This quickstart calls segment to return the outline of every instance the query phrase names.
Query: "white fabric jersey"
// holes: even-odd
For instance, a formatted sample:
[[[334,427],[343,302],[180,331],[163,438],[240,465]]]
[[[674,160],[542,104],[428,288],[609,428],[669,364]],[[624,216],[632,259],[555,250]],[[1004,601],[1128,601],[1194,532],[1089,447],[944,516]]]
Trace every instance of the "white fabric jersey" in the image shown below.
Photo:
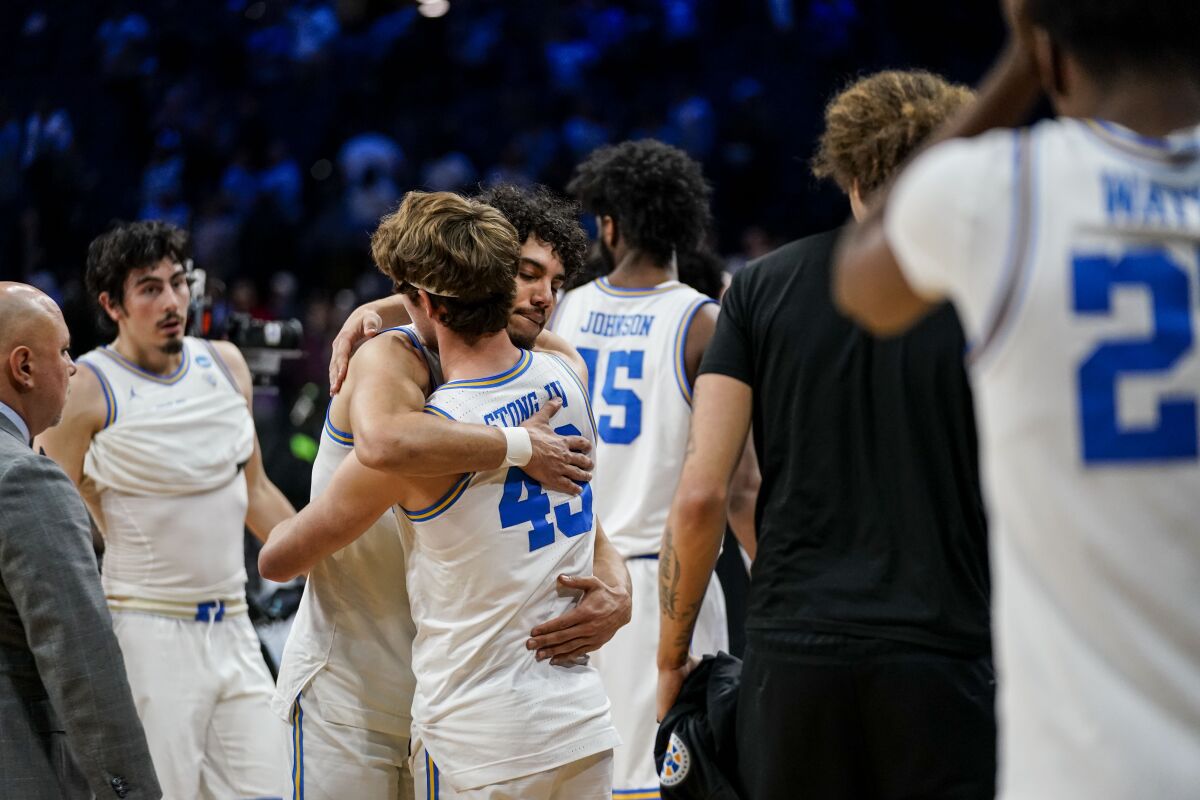
[[[84,459],[84,486],[98,495],[106,545],[103,581],[108,596],[191,602],[244,598],[243,528],[249,499],[242,467],[253,452],[254,425],[247,403],[231,374],[211,343],[187,336],[179,369],[168,377],[148,373],[105,346],[82,356],[79,361],[99,377],[106,403],[105,427],[95,434]]]
[[[404,737],[409,736],[410,712],[415,684],[411,664],[414,629],[405,582],[405,560],[395,513],[389,511],[359,538],[313,568],[308,577],[299,608],[284,651],[272,709],[282,718],[289,719],[298,694],[314,679],[319,680],[322,695],[320,707],[322,717],[336,723]],[[337,468],[353,449],[353,433],[335,427],[327,417],[312,473],[311,498],[324,492]],[[405,336],[425,358],[434,387],[443,381],[437,356],[426,349],[410,326],[379,334]]]
[[[1200,790],[1200,462],[1198,456],[1200,260],[1200,128],[1154,141],[1108,123],[1058,119],[1024,132],[1005,131],[934,148],[906,171],[889,202],[885,231],[910,283],[923,294],[953,297],[974,344],[972,369],[992,521],[993,608],[1000,701],[1002,797],[1011,798],[1191,798]]]
[[[552,329],[575,347],[588,365],[589,391],[596,412],[599,438],[595,449],[596,462],[605,465],[592,480],[597,500],[596,510],[614,547],[625,557],[657,554],[670,506],[681,473],[691,415],[691,387],[685,371],[684,352],[688,329],[700,308],[715,301],[674,280],[648,289],[620,289],[601,278],[565,294],[551,323]]]
[[[402,527],[408,560],[408,585],[417,634],[412,654],[417,687],[413,708],[413,737],[422,739],[447,781],[459,791],[504,781],[571,763],[619,744],[600,677],[592,666],[559,667],[537,660],[524,646],[532,628],[567,611],[578,598],[558,591],[556,575],[592,573],[595,532],[590,486],[578,498],[545,490],[517,467],[465,475],[440,500],[424,509],[408,511]],[[564,403],[551,422],[558,432],[595,438],[587,397],[574,371],[555,355],[522,351],[516,365],[490,378],[447,382],[429,397],[428,412],[464,422],[503,426],[517,425],[555,396]]]

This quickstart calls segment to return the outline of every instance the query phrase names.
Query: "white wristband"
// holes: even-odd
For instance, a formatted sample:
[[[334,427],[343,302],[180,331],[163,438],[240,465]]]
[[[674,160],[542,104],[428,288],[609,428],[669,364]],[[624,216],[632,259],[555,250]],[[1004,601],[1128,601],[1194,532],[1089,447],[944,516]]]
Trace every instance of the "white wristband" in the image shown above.
[[[522,467],[526,466],[532,458],[533,451],[531,439],[527,429],[520,427],[503,427],[499,429],[505,434],[507,442],[507,450],[504,465]]]

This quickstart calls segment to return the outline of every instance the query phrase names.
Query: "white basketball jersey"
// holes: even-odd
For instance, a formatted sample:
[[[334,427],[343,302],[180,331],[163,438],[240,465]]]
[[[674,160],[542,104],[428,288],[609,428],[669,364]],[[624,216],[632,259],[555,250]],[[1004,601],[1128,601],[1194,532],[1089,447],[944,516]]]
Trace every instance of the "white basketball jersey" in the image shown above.
[[[911,283],[920,290],[953,296],[975,341],[973,375],[992,520],[994,609],[1002,739],[1002,796],[1009,798],[1193,798],[1200,792],[1200,466],[1197,429],[1200,383],[1200,129],[1162,140],[1146,139],[1107,123],[1063,120],[1042,123],[1026,133],[1002,132],[933,149],[898,184],[887,220],[888,237]]]
[[[683,464],[691,415],[691,387],[685,371],[684,352],[688,329],[701,307],[714,301],[676,280],[646,289],[620,288],[601,278],[565,294],[550,326],[577,349],[588,365],[589,391],[599,427],[594,460],[604,468],[597,470],[592,482],[596,495],[596,509],[614,546],[626,557],[656,555]]]
[[[315,678],[321,681],[323,715],[330,721],[394,735],[408,737],[415,680],[411,665],[414,628],[406,586],[404,554],[395,513],[390,510],[353,542],[316,565],[308,575],[301,602],[284,651],[273,706],[276,713],[286,719],[298,694]],[[338,466],[353,449],[353,432],[335,427],[327,414],[318,452],[313,464],[310,497],[315,498],[325,490]],[[379,335],[404,336],[425,359],[433,387],[442,382],[439,358],[425,347],[411,326],[382,331]]]
[[[185,337],[182,362],[174,374],[162,376],[147,372],[106,346],[80,357],[81,368],[91,369],[99,379],[107,407],[104,428],[95,434],[86,454],[83,471],[85,486],[98,495],[106,546],[103,575],[104,588],[109,596],[199,603],[216,599],[243,600],[245,580],[243,534],[248,498],[242,467],[253,453],[254,423],[244,396],[214,347],[204,340]]]
[[[539,661],[524,647],[532,628],[567,611],[578,598],[559,591],[555,578],[561,574],[591,574],[595,532],[591,486],[576,497],[545,490],[519,468],[506,468],[465,475],[437,502],[424,509],[406,511],[402,526],[408,558],[408,585],[417,632],[412,655],[418,685],[413,708],[413,733],[423,741],[440,771],[455,789],[464,790],[551,769],[613,747],[620,742],[610,721],[609,704],[598,674],[592,666],[558,667]],[[595,439],[588,400],[575,372],[556,355],[523,351],[514,367],[487,379],[448,381],[429,398],[428,412],[464,422],[500,426],[517,426],[553,397],[564,403],[550,424],[559,432]]]

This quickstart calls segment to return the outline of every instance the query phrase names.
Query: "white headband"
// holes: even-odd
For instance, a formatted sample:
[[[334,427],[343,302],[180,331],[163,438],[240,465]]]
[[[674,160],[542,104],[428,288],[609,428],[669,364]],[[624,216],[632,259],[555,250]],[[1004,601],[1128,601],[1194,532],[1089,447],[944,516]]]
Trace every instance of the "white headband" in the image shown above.
[[[418,289],[423,290],[429,294],[451,298],[458,298],[458,294],[451,292],[432,288],[428,285],[409,279],[407,282],[412,286]]]

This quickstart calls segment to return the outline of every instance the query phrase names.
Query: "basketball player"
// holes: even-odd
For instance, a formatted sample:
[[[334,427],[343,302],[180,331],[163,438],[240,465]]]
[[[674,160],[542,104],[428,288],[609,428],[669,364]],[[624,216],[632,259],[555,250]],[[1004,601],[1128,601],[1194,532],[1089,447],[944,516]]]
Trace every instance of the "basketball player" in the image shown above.
[[[1200,5],[1188,0],[1018,0],[1009,6],[1015,35],[973,108],[949,133],[973,138],[940,144],[904,170],[884,206],[847,237],[835,289],[844,308],[879,332],[902,331],[942,296],[955,301],[967,329],[993,521],[992,556],[1001,738],[1001,796],[1008,798],[1190,798],[1200,785],[1200,538],[1198,534],[1200,355],[1195,346],[1200,308],[1200,69]],[[1039,81],[1060,116],[1027,129],[987,130],[1016,123],[1037,97]]]
[[[601,148],[578,166],[568,189],[587,211],[597,216],[599,249],[610,266],[607,275],[566,293],[550,326],[576,348],[587,363],[589,392],[597,415],[598,436],[596,460],[605,466],[593,481],[598,512],[615,547],[627,560],[637,602],[632,620],[595,659],[613,703],[613,718],[625,745],[615,753],[614,796],[633,800],[660,796],[652,749],[656,732],[654,671],[658,632],[656,593],[659,547],[670,504],[682,464],[691,412],[691,386],[717,320],[717,303],[678,281],[676,254],[697,248],[710,224],[709,192],[698,163],[676,148],[650,139]],[[723,591],[714,575],[703,598],[694,643],[697,654],[729,649]]]
[[[238,349],[228,342],[211,342],[184,336],[189,298],[186,232],[163,222],[138,222],[117,227],[90,243],[86,276],[88,290],[117,334],[112,342],[81,357],[61,424],[42,435],[41,444],[79,486],[105,539],[103,585],[155,766],[166,797],[258,797],[274,795],[276,764],[285,746],[269,707],[273,686],[246,612],[243,525],[264,541],[272,527],[295,512],[264,472],[251,413],[251,375]]]
[[[284,652],[273,708],[292,722],[292,750],[288,796],[400,798],[413,796],[413,778],[408,769],[410,713],[415,683],[411,666],[414,627],[404,580],[404,556],[397,522],[389,510],[358,539],[329,558],[295,567],[309,572],[301,606]],[[383,457],[395,429],[405,429],[410,413],[421,430],[409,440],[430,441],[424,429],[435,428],[442,442],[427,453],[411,448],[411,461],[392,464],[395,474],[456,449],[456,436],[466,439],[460,451],[476,454],[460,462],[466,471],[490,469],[504,462],[507,438],[491,427],[454,424],[421,412],[427,395],[443,383],[433,324],[419,309],[416,290],[406,284],[401,295],[415,324],[385,331],[356,354],[349,377],[329,406],[324,434],[313,468],[312,495],[321,494],[338,465],[353,449],[363,461],[362,441],[384,436]],[[509,322],[509,337],[527,349],[541,327],[530,320],[544,319],[554,302],[554,290],[568,272],[578,268],[588,243],[571,206],[542,189],[528,191],[514,187],[495,187],[482,196],[514,224],[522,243],[514,312]],[[598,535],[594,576],[564,576],[562,587],[586,592],[583,600],[561,627],[574,656],[605,642],[629,617],[628,578],[619,555]],[[448,213],[446,197],[411,193],[395,213],[384,218],[373,239],[376,264],[387,265],[394,259],[393,243],[419,228],[433,226]],[[559,463],[546,455],[521,467],[529,474],[556,477],[551,468],[587,478],[571,460]],[[532,417],[545,432],[531,442],[533,452],[562,444],[547,424],[553,403]],[[461,198],[449,198],[450,211],[462,208]],[[267,578],[277,576],[265,559]]]
[[[554,573],[589,573],[596,532],[589,485],[577,496],[547,490],[515,464],[445,478],[405,478],[366,469],[352,453],[340,464],[328,488],[264,550],[261,558],[286,572],[316,548],[329,554],[353,539],[396,502],[405,510],[402,523],[411,605],[417,632],[413,647],[413,666],[417,681],[413,711],[414,755],[422,797],[608,798],[611,790],[611,749],[618,741],[598,674],[584,663],[559,667],[523,650],[532,625],[566,611],[574,597],[553,584]],[[519,248],[515,230],[494,208],[447,193],[408,196],[404,205],[432,204],[425,224],[397,226],[381,265],[399,285],[416,287],[421,317],[431,320],[447,382],[431,394],[425,411],[435,416],[498,426],[531,416],[556,398],[562,402],[553,419],[560,434],[594,438],[590,412],[578,373],[560,356],[517,349],[504,329],[511,312]]]

